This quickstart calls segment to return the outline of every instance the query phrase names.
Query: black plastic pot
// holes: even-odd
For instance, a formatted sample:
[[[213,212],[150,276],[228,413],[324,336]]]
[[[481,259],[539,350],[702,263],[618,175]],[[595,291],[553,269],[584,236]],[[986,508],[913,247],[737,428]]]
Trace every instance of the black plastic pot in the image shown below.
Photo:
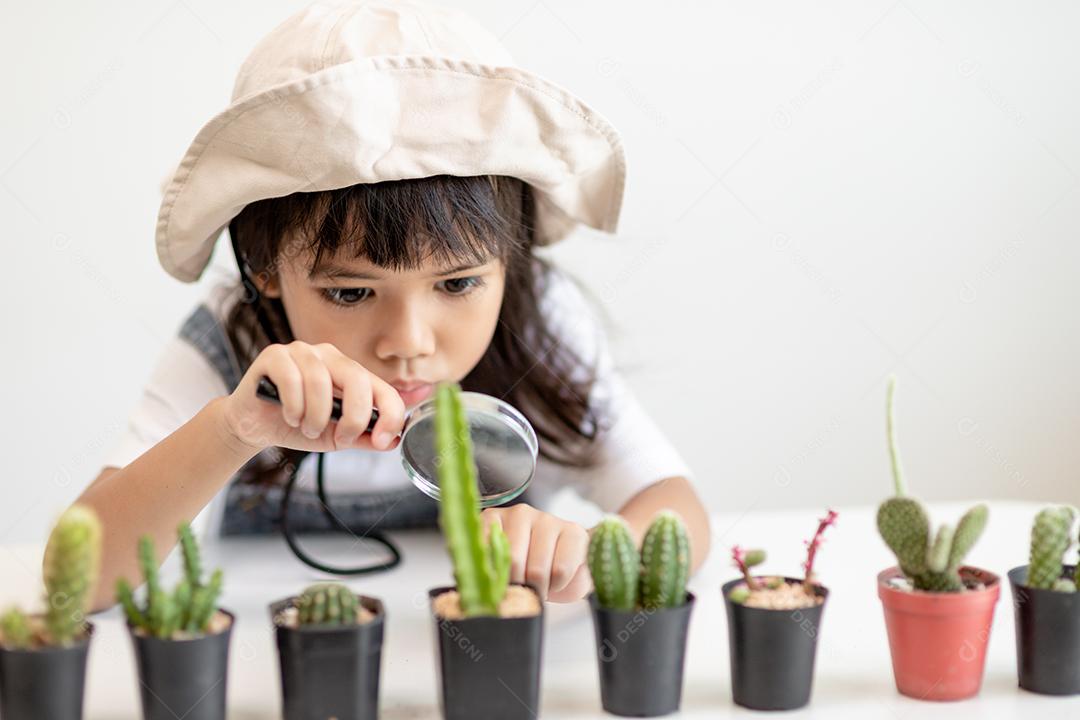
[[[695,596],[687,592],[685,603],[680,607],[651,610],[619,611],[600,607],[594,593],[589,596],[595,634],[602,704],[604,710],[615,715],[637,717],[657,717],[678,711],[681,701],[686,639]]]
[[[478,617],[450,620],[434,616],[440,686],[440,707],[445,720],[474,720],[478,718],[497,718],[501,720],[534,720],[539,716],[540,682],[543,638],[543,603],[540,612],[536,616],[516,618]],[[428,591],[430,600],[455,587],[440,587]]]
[[[227,611],[221,610],[230,620],[228,627],[219,633],[178,640],[164,639],[138,633],[129,628],[134,647],[144,720],[225,720],[228,659],[230,642],[235,616]]]
[[[87,657],[94,626],[87,622],[88,634],[82,640],[66,647],[46,647],[38,649],[0,649],[0,720],[78,720],[82,718]]]
[[[810,700],[818,636],[825,602],[813,607],[790,610],[778,610],[748,607],[730,600],[728,592],[744,581],[740,578],[726,583],[722,588],[728,621],[732,692],[735,704],[758,710],[789,710],[805,706]],[[827,600],[828,589],[818,585],[817,594]],[[801,583],[800,579],[784,578],[786,582]]]
[[[1080,594],[1025,587],[1028,566],[1020,566],[1009,571],[1008,575],[1014,600],[1017,664],[1020,687],[1036,693],[1055,695],[1080,694]],[[1072,577],[1075,568],[1067,565],[1062,576]]]
[[[385,615],[383,604],[375,598],[358,596],[360,603],[375,616],[366,623],[349,626],[321,625],[289,627],[275,623],[275,633],[280,662],[283,720],[374,720],[378,718],[379,686]],[[295,606],[296,597],[291,597],[270,605],[271,618],[275,620],[282,611]]]

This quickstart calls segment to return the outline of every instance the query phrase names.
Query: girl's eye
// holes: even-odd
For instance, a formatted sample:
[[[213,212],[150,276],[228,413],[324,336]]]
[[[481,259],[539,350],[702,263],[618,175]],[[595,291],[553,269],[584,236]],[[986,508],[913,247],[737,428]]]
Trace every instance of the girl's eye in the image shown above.
[[[451,295],[464,295],[475,289],[483,284],[483,280],[477,276],[471,276],[467,277],[448,279],[439,284],[443,285],[445,292]]]
[[[368,297],[369,288],[325,288],[322,292],[325,298],[335,304],[345,306],[350,306],[358,304]]]

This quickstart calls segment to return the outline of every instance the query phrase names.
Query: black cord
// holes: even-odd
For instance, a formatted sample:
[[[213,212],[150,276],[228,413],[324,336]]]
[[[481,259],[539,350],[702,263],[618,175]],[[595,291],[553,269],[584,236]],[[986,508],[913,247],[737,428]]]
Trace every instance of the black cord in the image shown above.
[[[345,567],[332,566],[314,559],[301,548],[288,521],[288,513],[291,495],[297,479],[300,463],[296,463],[292,470],[283,494],[281,510],[281,527],[284,538],[288,546],[299,559],[312,568],[335,575],[354,576],[374,573],[392,569],[401,563],[401,554],[396,545],[380,532],[372,531],[358,539],[369,539],[383,545],[391,556],[389,560],[369,566]],[[353,531],[338,518],[330,509],[325,492],[323,465],[325,454],[320,452],[318,457],[316,479],[318,497],[324,514],[335,528],[345,533],[354,535]]]

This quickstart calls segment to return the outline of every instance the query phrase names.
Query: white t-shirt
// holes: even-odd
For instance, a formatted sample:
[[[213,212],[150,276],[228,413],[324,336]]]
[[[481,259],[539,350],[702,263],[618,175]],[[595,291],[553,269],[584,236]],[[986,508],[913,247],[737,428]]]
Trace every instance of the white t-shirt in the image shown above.
[[[530,502],[541,508],[559,491],[567,487],[605,512],[616,512],[639,491],[663,479],[676,476],[692,477],[680,454],[639,403],[614,366],[600,318],[573,281],[555,269],[540,301],[553,333],[578,354],[588,366],[597,365],[597,376],[589,402],[605,409],[604,431],[598,435],[597,465],[587,469],[568,468],[540,457],[530,489]],[[105,458],[105,467],[124,467],[187,422],[212,400],[228,393],[225,381],[200,350],[178,335],[166,345],[130,416],[127,427]],[[390,452],[350,449],[327,454],[325,468],[327,487],[339,492],[398,489],[411,484],[401,464],[400,447]],[[227,484],[192,522],[193,530],[203,538],[220,534]],[[205,302],[220,322],[236,296],[222,287],[212,290]],[[315,455],[311,453],[300,465],[298,482],[303,486],[312,486]]]

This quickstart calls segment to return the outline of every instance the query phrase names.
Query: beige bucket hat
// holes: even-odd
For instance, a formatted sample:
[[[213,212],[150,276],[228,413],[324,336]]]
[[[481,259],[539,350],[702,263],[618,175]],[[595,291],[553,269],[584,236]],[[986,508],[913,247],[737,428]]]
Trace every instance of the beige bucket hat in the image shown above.
[[[201,129],[165,187],[156,230],[156,247],[161,264],[172,276],[194,283],[206,269],[218,236],[249,202],[295,193],[335,189],[355,184],[447,174],[458,176],[493,174],[513,176],[530,184],[536,192],[538,241],[545,245],[563,238],[580,223],[607,233],[616,230],[624,189],[625,161],[619,135],[605,119],[561,87],[516,67],[500,41],[459,11],[411,2],[332,0],[313,3],[278,26],[255,47],[240,69],[230,105]]]

